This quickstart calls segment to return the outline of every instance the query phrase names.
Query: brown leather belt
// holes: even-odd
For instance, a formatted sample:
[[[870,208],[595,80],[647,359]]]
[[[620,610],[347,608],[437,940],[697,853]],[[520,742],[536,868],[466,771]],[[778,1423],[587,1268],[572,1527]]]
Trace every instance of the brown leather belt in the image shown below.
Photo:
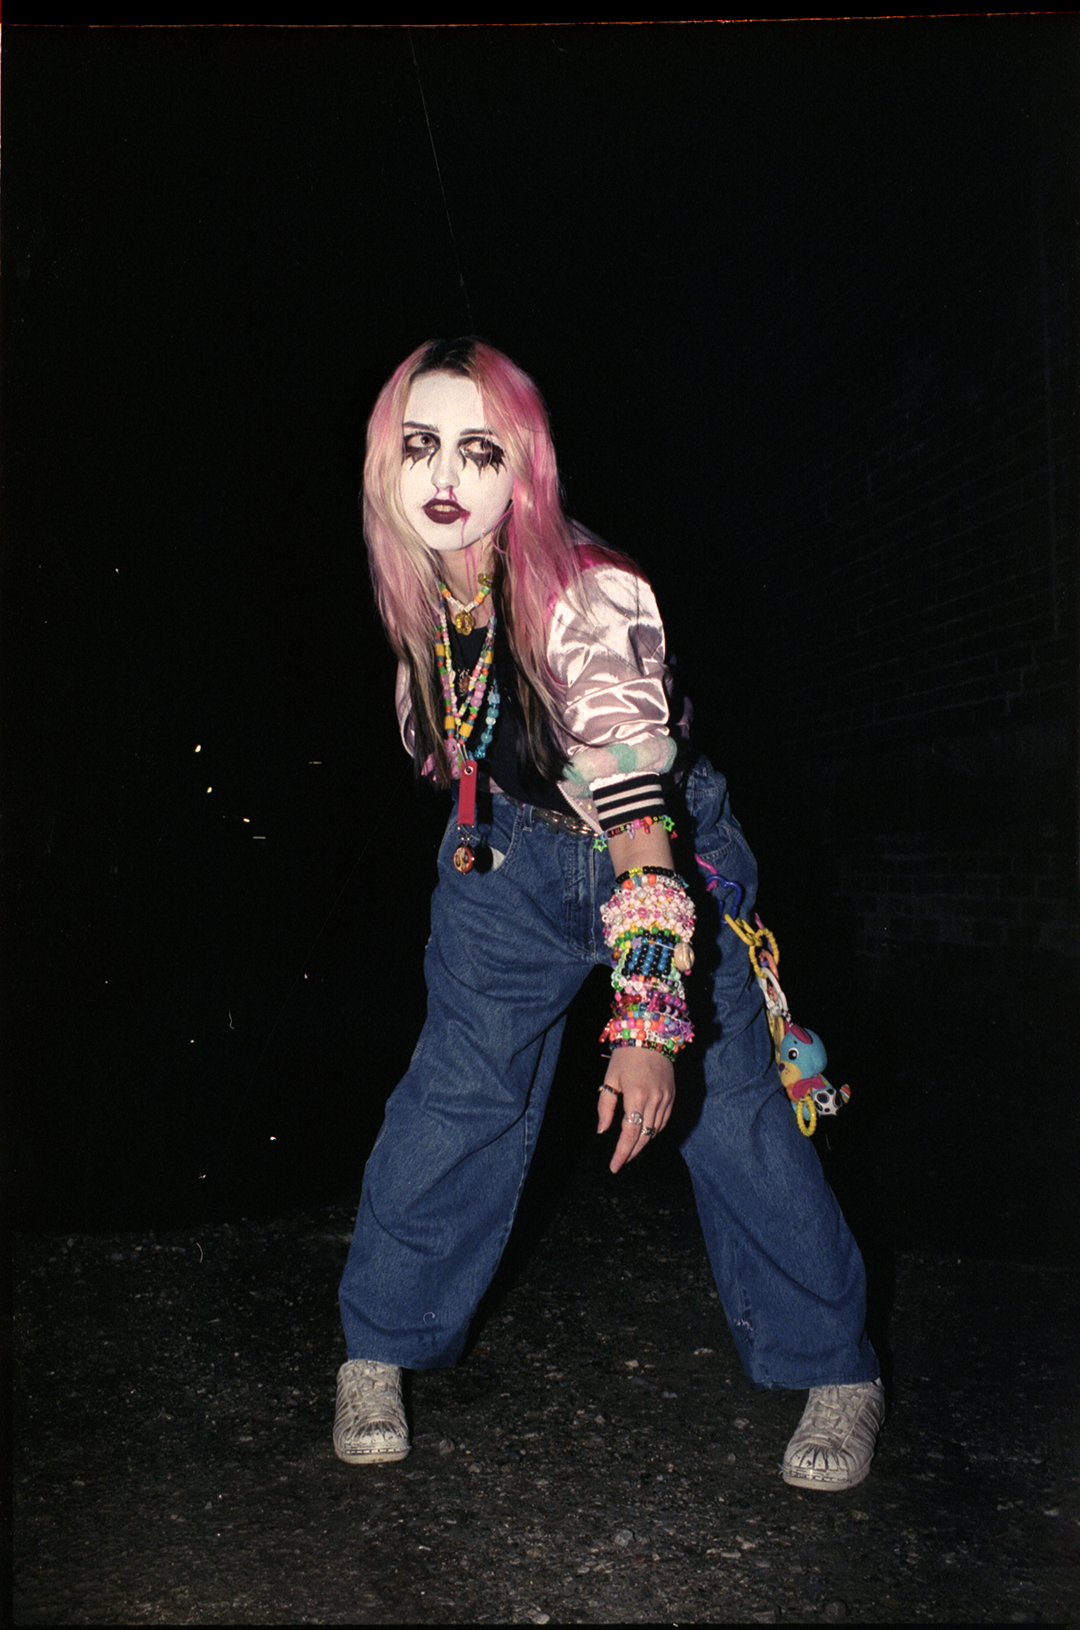
[[[580,817],[539,806],[532,806],[534,823],[541,825],[549,831],[584,836],[597,836],[595,829]]]
[[[531,808],[533,824],[540,826],[549,832],[585,836],[597,836],[596,829],[580,817],[542,806],[530,806],[522,804],[517,800],[508,799],[520,808]]]

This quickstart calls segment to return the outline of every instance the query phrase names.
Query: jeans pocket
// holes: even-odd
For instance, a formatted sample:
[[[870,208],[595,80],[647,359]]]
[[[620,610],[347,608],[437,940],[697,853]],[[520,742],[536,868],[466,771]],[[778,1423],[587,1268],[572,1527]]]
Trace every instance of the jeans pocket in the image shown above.
[[[453,812],[443,836],[438,853],[438,870],[441,881],[466,880],[468,888],[474,889],[495,872],[501,872],[517,856],[520,825],[518,808],[496,799],[489,819],[482,820],[468,834],[468,846],[474,853],[474,863],[463,871],[455,865],[454,856],[461,845],[460,829]]]

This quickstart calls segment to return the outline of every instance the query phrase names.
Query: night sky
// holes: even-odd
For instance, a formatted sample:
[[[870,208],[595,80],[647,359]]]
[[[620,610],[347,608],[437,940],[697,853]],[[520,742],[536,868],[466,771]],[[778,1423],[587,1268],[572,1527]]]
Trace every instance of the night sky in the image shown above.
[[[393,662],[372,611],[357,511],[364,424],[378,387],[403,355],[430,336],[478,331],[538,379],[549,403],[571,513],[638,559],[654,579],[715,757],[730,771],[764,857],[773,784],[755,660],[783,591],[738,544],[761,447],[748,445],[744,404],[775,401],[777,419],[821,415],[835,381],[799,375],[784,344],[794,313],[889,301],[895,283],[925,285],[925,330],[947,345],[959,325],[990,324],[1007,284],[1016,178],[1072,159],[1076,25],[1066,17],[929,22],[443,28],[7,28],[4,33],[5,818],[7,837],[8,1135],[17,1219],[57,1227],[164,1223],[335,1194],[352,1183],[423,1013],[419,971],[442,807],[416,795],[392,717]],[[1002,268],[971,301],[959,283],[975,237]],[[1001,177],[1001,208],[969,209],[965,174]],[[882,358],[860,358],[860,390],[873,385]]]

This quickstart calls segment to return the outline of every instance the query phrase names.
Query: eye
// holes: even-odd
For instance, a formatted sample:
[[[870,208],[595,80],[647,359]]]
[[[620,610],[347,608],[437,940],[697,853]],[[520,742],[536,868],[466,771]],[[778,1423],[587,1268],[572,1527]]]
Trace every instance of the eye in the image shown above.
[[[505,453],[492,439],[485,437],[473,437],[461,443],[461,451],[465,458],[471,461],[480,470],[490,467],[498,471],[505,461]]]
[[[439,448],[438,437],[431,431],[415,431],[405,435],[403,445],[403,459],[409,459],[414,465],[422,459],[430,459]]]

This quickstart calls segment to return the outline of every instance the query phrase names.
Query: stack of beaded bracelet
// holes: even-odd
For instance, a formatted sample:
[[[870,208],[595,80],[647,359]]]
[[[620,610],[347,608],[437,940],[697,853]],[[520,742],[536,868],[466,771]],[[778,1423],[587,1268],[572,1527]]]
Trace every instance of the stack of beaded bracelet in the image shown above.
[[[637,818],[609,828],[602,832],[594,841],[594,849],[601,852],[606,851],[609,837],[621,835],[631,835],[639,831],[647,834],[653,825],[658,825],[664,828],[672,838],[677,836],[672,818],[666,815],[658,816],[653,815]]]
[[[694,908],[682,879],[669,868],[638,866],[619,876],[610,901],[600,909],[606,942],[613,952],[613,1013],[600,1038],[602,1042],[654,1048],[672,1057],[694,1037],[687,1009],[681,973],[689,971],[693,960],[690,943],[695,921]]]

